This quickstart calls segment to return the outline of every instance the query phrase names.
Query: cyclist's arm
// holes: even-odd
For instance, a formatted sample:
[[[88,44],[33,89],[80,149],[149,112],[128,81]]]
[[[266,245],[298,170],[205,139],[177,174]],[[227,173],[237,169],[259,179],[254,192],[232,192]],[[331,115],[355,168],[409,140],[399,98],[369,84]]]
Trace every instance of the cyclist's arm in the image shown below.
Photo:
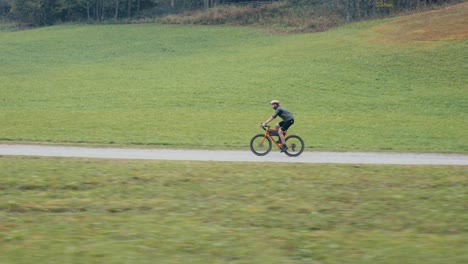
[[[273,116],[271,117],[266,121],[264,123],[265,125],[274,120],[274,117]]]

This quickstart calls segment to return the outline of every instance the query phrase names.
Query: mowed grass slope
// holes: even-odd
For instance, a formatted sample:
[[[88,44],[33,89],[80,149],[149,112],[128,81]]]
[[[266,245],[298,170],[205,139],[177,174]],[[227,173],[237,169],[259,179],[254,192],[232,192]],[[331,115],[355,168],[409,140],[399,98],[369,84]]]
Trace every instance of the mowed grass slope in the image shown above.
[[[284,106],[295,113],[296,123],[290,132],[299,134],[304,138],[309,149],[332,150],[414,151],[437,152],[468,152],[467,97],[466,31],[456,29],[465,26],[459,22],[467,12],[467,3],[432,14],[445,18],[437,20],[438,28],[445,28],[443,38],[434,38],[435,33],[422,38],[407,40],[407,34],[401,34],[396,30],[411,24],[411,30],[430,28],[431,23],[416,23],[424,19],[419,15],[354,24],[325,33],[296,35],[274,35],[255,29],[235,27],[201,27],[148,24],[142,25],[68,25],[13,32],[0,32],[0,141],[62,142],[100,144],[146,145],[206,148],[246,148],[251,136],[259,131],[258,125],[273,113],[267,102],[278,98]],[[457,37],[451,38],[445,35],[453,30]]]
[[[468,261],[467,217],[466,210],[468,175],[467,167],[314,165],[267,164],[100,160],[40,158],[20,158],[0,157],[0,263],[195,263],[253,263],[257,264],[288,263],[387,263],[462,264]]]

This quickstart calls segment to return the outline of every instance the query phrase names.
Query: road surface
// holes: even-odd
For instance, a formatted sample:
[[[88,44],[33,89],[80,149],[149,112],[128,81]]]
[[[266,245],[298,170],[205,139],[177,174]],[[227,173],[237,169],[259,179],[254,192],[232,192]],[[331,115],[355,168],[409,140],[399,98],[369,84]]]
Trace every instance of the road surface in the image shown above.
[[[278,152],[273,151],[266,156],[260,157],[256,156],[248,150],[242,151],[212,150],[187,150],[165,149],[143,149],[121,148],[94,147],[57,146],[35,145],[7,144],[0,144],[0,155],[31,156],[60,157],[98,158],[113,159],[170,160],[185,161],[212,161],[235,162],[272,162],[305,163],[325,163],[348,164],[389,164],[412,165],[468,165],[468,155],[457,154],[393,153],[351,152],[304,152],[301,156],[292,158]]]

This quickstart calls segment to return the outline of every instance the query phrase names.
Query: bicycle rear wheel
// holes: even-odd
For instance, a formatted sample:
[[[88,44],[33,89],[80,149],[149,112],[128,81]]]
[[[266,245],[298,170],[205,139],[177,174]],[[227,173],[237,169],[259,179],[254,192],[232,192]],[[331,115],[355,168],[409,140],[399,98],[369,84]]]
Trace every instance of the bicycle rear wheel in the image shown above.
[[[267,154],[271,151],[272,147],[272,143],[270,139],[263,134],[257,134],[251,139],[250,144],[250,148],[252,152],[256,155],[261,156],[263,156]]]
[[[285,143],[288,148],[285,152],[285,154],[292,157],[296,157],[300,155],[303,152],[304,148],[304,141],[299,136],[295,135],[290,135],[292,136],[287,136],[285,139]]]

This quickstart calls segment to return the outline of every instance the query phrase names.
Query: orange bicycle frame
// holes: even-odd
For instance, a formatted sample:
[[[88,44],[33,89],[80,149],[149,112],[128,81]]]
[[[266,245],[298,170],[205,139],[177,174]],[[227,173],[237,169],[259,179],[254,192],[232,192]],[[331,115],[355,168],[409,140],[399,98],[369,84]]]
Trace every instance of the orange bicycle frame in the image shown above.
[[[273,131],[277,133],[279,132],[275,130],[270,128],[269,126],[265,126],[268,128],[263,127],[265,131],[265,134],[261,142],[262,146],[263,145],[266,138],[269,137],[276,146],[280,149],[281,149],[281,143],[278,143],[274,136],[278,136],[279,138],[279,134],[277,135],[271,135],[272,130]],[[284,137],[286,137],[286,131],[284,134]]]

